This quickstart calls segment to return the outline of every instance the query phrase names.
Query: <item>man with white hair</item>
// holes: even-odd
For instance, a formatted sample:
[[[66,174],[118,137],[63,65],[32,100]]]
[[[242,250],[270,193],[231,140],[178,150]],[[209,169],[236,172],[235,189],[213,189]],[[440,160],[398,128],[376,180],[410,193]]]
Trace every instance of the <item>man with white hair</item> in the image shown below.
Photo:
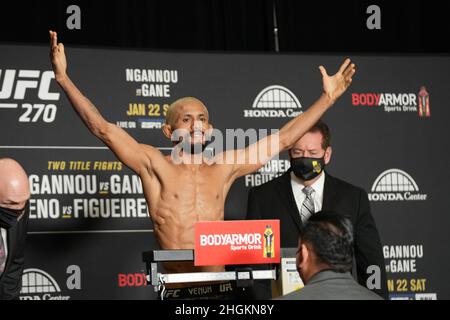
[[[28,218],[28,203],[30,196],[30,191],[28,177],[21,165],[12,159],[6,158],[0,158],[0,165],[0,250],[0,300],[7,300],[18,299],[21,288],[21,281],[24,263],[24,256]]]

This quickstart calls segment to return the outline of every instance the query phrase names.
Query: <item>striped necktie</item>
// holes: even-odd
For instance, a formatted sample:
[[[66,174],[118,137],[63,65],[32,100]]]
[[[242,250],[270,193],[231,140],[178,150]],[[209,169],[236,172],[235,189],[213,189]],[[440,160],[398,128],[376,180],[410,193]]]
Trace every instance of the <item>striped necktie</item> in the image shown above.
[[[6,255],[4,243],[2,233],[1,235],[1,230],[0,233],[0,274],[1,276],[4,271],[6,263]]]
[[[314,189],[309,186],[307,186],[302,189],[302,191],[306,196],[305,200],[303,201],[302,206],[300,211],[302,222],[302,223],[306,223],[310,216],[315,213],[314,207],[314,203],[312,195],[314,193]]]

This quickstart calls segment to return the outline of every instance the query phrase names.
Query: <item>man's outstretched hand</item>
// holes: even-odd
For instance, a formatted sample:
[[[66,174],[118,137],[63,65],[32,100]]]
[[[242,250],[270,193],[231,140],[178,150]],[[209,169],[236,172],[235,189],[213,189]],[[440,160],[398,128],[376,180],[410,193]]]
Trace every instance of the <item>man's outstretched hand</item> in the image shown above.
[[[325,68],[323,66],[319,66],[320,71],[322,75],[323,85],[323,89],[324,93],[330,100],[333,103],[343,94],[350,85],[352,81],[352,77],[355,73],[355,66],[348,57],[341,66],[336,74],[332,76],[328,75]]]
[[[64,51],[64,45],[61,43],[57,44],[57,33],[51,30],[49,31],[50,39],[50,58],[55,76],[55,78],[58,82],[64,80],[66,73],[67,63]]]

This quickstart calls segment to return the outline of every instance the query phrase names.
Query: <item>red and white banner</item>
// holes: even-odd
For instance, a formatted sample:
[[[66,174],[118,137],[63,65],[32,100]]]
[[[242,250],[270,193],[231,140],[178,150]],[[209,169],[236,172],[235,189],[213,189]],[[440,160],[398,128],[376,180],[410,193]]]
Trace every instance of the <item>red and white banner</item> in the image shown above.
[[[251,220],[245,221],[240,220],[238,221],[216,221],[198,222],[195,227],[195,266],[221,265],[254,264],[276,263],[280,263],[280,224],[279,220]]]

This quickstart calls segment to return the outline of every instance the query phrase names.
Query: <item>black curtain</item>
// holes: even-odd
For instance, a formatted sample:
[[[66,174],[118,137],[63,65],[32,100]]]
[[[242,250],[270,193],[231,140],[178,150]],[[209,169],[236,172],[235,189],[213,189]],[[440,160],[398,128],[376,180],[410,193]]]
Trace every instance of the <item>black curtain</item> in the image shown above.
[[[271,38],[272,12],[271,0],[242,1],[232,0],[159,0],[155,1],[133,0],[84,0],[36,1],[4,0],[0,5],[1,10],[0,29],[0,41],[9,42],[46,42],[48,37],[47,30],[51,28],[57,31],[61,40],[74,45],[141,47],[160,49],[270,51],[274,46]],[[67,13],[66,8],[74,3],[81,8],[81,30],[68,30],[66,26]]]
[[[0,4],[0,42],[44,43],[48,40],[47,29],[52,28],[59,32],[60,40],[70,45],[132,47],[172,50],[265,51],[274,51],[273,22],[273,7],[278,21],[280,51],[326,52],[440,52],[449,53],[450,23],[448,17],[450,2],[438,0],[415,0],[375,1],[359,0],[329,1],[275,0],[2,0]],[[382,30],[371,30],[366,29],[366,7],[374,3],[381,7]],[[74,3],[81,8],[81,30],[68,30],[66,26],[66,8]]]
[[[280,49],[284,51],[301,51],[354,52],[358,51],[365,52],[449,52],[450,24],[449,16],[450,1],[424,0],[397,0],[393,1],[361,0],[327,1],[276,0],[277,11],[279,19]],[[374,4],[379,6],[381,10],[381,30],[369,30],[365,24],[369,16],[366,12],[367,7]]]

